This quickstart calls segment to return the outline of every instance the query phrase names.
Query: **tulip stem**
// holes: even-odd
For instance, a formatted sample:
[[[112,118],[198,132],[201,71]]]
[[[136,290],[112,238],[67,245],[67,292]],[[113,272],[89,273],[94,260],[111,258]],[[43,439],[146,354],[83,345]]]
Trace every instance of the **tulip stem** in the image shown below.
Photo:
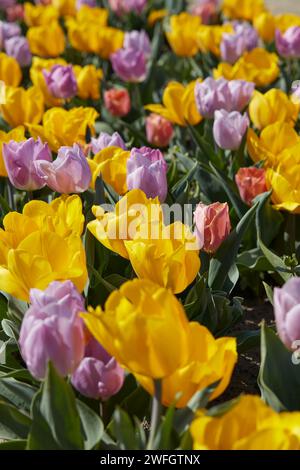
[[[8,199],[9,205],[12,210],[15,210],[14,196],[14,192],[13,187],[9,180],[7,182],[7,187]]]
[[[152,401],[151,421],[150,424],[150,434],[147,446],[147,450],[154,450],[154,444],[156,432],[159,424],[161,412],[161,404],[162,386],[162,382],[160,379],[156,379],[155,381],[154,379],[154,395]]]

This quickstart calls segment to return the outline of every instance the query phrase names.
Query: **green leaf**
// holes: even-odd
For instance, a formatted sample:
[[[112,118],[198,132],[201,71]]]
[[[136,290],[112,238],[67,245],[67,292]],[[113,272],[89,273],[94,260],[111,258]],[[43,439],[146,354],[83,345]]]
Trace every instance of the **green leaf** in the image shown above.
[[[99,416],[89,407],[80,400],[76,400],[76,404],[80,419],[83,431],[84,441],[84,446],[85,450],[89,450],[93,449],[96,445],[100,443],[102,437],[104,432],[104,427],[102,422]]]
[[[137,441],[137,434],[133,424],[128,414],[124,411],[118,407],[113,414],[113,419],[111,425],[112,431],[118,442],[118,445],[121,450],[134,450],[138,448]]]
[[[174,448],[174,444],[172,442],[172,436],[174,433],[173,426],[173,422],[175,414],[175,408],[176,407],[173,406],[169,407],[166,414],[163,418],[163,421],[160,428],[159,429],[157,435],[158,441],[156,445],[154,447],[161,450],[168,450],[172,448]]]
[[[193,167],[189,170],[187,174],[182,177],[173,187],[171,191],[173,197],[176,201],[179,197],[181,197],[182,193],[186,191],[186,188],[188,188],[188,185],[192,180],[195,174],[198,167],[198,163],[196,162]]]
[[[0,378],[0,396],[9,401],[17,407],[29,412],[31,406],[32,400],[37,390],[36,388],[32,386],[22,382],[18,381],[13,378]]]
[[[258,382],[263,398],[271,407],[277,411],[287,410],[292,411],[300,411],[300,364],[293,364],[293,352],[287,349],[273,330],[262,324],[261,331],[261,364],[259,373]]]
[[[42,386],[42,392],[39,405],[39,414],[43,419],[41,429],[41,433],[45,429],[44,420],[48,425],[53,439],[50,443],[52,446],[54,441],[58,448],[67,450],[84,449],[84,444],[81,429],[81,425],[79,415],[77,410],[75,398],[72,388],[63,378],[58,375],[53,366],[49,363],[46,379]],[[37,426],[33,434],[37,443],[39,441],[39,427]]]
[[[7,300],[4,296],[0,294],[0,321],[7,317],[7,308],[8,308],[7,304]]]
[[[16,439],[14,440],[8,441],[0,443],[0,451],[3,450],[25,450],[26,448],[27,441],[22,439]]]
[[[0,402],[0,439],[26,439],[30,428],[31,422],[30,418],[21,412],[13,406],[9,404],[4,402]]]
[[[258,208],[259,202],[256,202],[247,212],[242,218],[233,231],[229,235],[222,244],[211,260],[209,269],[208,286],[215,290],[222,290],[226,281],[228,278],[228,274],[235,262],[241,242]],[[269,196],[268,193],[264,196],[266,200]]]
[[[231,335],[237,338],[237,348],[239,353],[244,353],[255,347],[259,347],[260,343],[260,330],[244,330],[233,334]]]

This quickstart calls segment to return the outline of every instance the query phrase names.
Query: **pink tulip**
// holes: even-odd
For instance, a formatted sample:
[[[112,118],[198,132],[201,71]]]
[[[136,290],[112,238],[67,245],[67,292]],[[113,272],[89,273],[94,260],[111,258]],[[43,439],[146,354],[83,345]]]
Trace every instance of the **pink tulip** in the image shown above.
[[[131,103],[130,96],[127,90],[118,88],[113,88],[104,92],[104,101],[106,109],[114,116],[118,117],[122,117],[128,114],[131,108]]]
[[[265,170],[261,168],[252,167],[248,168],[240,168],[236,174],[235,179],[241,198],[247,205],[251,206],[254,198],[260,194],[267,191],[266,183],[265,178]]]
[[[146,118],[146,133],[148,142],[154,146],[159,147],[165,147],[169,145],[169,143],[173,136],[174,131],[172,124],[168,120],[161,116],[153,113]]]
[[[202,203],[199,203],[194,214],[195,230],[195,234],[198,242],[199,248],[208,253],[213,253],[217,251],[221,244],[227,237],[230,233],[231,227],[228,204],[216,202],[210,205],[206,205]]]
[[[290,349],[294,349],[294,342],[300,341],[300,278],[290,278],[283,287],[274,289],[274,310],[277,329],[279,335],[283,343]],[[295,344],[295,346],[299,346],[299,344]]]

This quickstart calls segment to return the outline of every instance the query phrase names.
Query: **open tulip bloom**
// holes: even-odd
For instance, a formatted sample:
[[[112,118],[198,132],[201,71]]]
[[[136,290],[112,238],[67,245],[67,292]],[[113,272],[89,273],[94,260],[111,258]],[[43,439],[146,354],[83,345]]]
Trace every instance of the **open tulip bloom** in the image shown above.
[[[191,0],[171,2],[138,0],[0,0],[0,450],[48,450],[46,460],[57,459],[52,450],[84,451],[84,461],[133,467],[137,463],[196,464],[214,452],[226,450],[300,450],[300,60],[300,6],[293,1],[293,13],[273,13],[273,0]],[[220,458],[228,464],[238,453],[221,453]]]

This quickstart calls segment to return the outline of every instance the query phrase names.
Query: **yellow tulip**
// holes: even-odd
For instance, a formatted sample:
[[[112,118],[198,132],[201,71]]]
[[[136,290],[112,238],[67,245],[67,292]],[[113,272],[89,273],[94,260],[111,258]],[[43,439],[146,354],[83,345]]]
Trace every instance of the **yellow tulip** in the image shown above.
[[[214,70],[214,77],[217,78],[223,77],[229,80],[238,79],[242,79],[254,82],[257,86],[262,87],[267,86],[277,79],[279,74],[278,57],[275,53],[270,53],[261,48],[256,48],[249,52],[245,52],[237,62],[233,65],[223,62],[219,64],[218,68]]]
[[[163,287],[167,287],[175,293],[179,293],[186,289],[187,286],[192,283],[200,269],[200,265],[199,250],[195,238],[186,226],[180,222],[176,222],[169,226],[160,226],[157,230],[150,225],[144,228],[146,237],[143,239],[143,234],[139,233],[132,240],[124,242],[130,261],[135,272],[139,278],[148,279]]]
[[[86,7],[82,7],[78,12],[76,18],[68,18],[66,22],[68,33],[68,37],[72,47],[82,52],[88,52],[100,55],[104,59],[108,59],[110,55],[123,46],[124,36],[124,32],[118,29],[107,26],[107,22],[108,14],[107,10],[101,9],[97,9]],[[95,9],[97,13],[93,13]]]
[[[283,34],[288,28],[296,26],[300,27],[300,15],[298,15],[290,13],[284,13],[286,14],[281,14],[276,16],[275,19],[276,29],[279,29]]]
[[[150,11],[149,16],[148,14],[147,22],[150,27],[153,27],[156,23],[164,18],[168,15],[168,10],[164,9],[160,9],[158,10],[154,10]]]
[[[224,15],[231,19],[239,19],[252,21],[253,19],[266,10],[264,0],[223,0],[222,9]]]
[[[74,65],[73,68],[76,77],[78,89],[77,95],[82,99],[88,99],[90,98],[97,101],[100,97],[100,81],[103,77],[103,73],[101,69],[97,69],[93,64],[82,67],[78,65]]]
[[[23,215],[31,219],[32,223],[38,230],[45,231],[52,231],[64,238],[73,235],[81,236],[84,228],[84,216],[82,212],[82,203],[80,197],[77,195],[68,196],[64,195],[55,199],[49,204],[43,201],[37,200],[32,201],[26,204],[23,209]]]
[[[63,100],[58,98],[53,97],[50,93],[47,86],[43,73],[43,69],[50,71],[53,66],[58,64],[59,65],[67,65],[66,61],[60,58],[52,59],[44,59],[37,57],[33,57],[31,66],[30,71],[30,78],[33,84],[41,90],[43,94],[45,103],[47,107],[59,106],[63,104]]]
[[[9,87],[5,87],[5,103],[0,106],[1,113],[6,122],[7,122],[13,127],[28,123],[37,124],[41,121],[44,111],[44,102],[43,95],[40,89],[34,86],[25,90],[24,88],[20,87],[19,88]]]
[[[67,197],[65,196],[52,202],[49,207],[41,201],[33,201],[24,206],[23,213],[11,212],[5,216],[3,222],[4,230],[0,228],[0,289],[20,299],[28,301],[30,288],[45,289],[52,280],[72,280],[79,290],[83,291],[87,278],[87,274],[84,248],[80,236],[83,226],[82,208],[80,198],[76,196]]]
[[[184,12],[177,15],[172,15],[170,18],[169,23],[167,27],[166,36],[169,43],[174,53],[179,56],[186,57],[191,57],[197,54],[198,50],[197,39],[197,30],[201,23],[201,18],[197,16],[194,16],[188,13]]]
[[[197,35],[197,41],[199,48],[201,52],[210,52],[217,56],[220,56],[220,46],[222,39],[224,33],[233,33],[234,31],[232,25],[228,24],[222,25],[202,25],[198,28]]]
[[[270,89],[267,93],[263,94],[255,90],[249,106],[249,112],[251,120],[256,128],[260,130],[278,121],[290,123],[293,127],[297,119],[299,112],[299,104],[293,103],[285,93],[278,89]]]
[[[7,177],[7,173],[5,165],[3,159],[2,151],[3,143],[7,143],[11,140],[13,140],[17,142],[22,142],[20,141],[26,140],[25,135],[25,128],[22,126],[18,126],[10,131],[6,133],[6,132],[0,130],[0,177]]]
[[[24,5],[24,20],[27,26],[34,26],[47,25],[53,21],[58,20],[59,14],[58,10],[54,6],[50,5],[34,5],[30,3],[26,2]]]
[[[119,290],[113,292],[106,301],[104,311],[98,306],[96,310],[90,309],[88,313],[82,315],[86,325],[91,333],[120,364],[131,372],[156,379],[162,378],[171,374],[186,363],[188,355],[187,329],[189,324],[182,305],[171,292],[147,280],[135,280],[124,283]]]
[[[90,7],[87,5],[82,5],[76,14],[76,19],[79,23],[83,23],[85,22],[91,24],[95,23],[98,27],[103,27],[107,26],[109,13],[108,10],[101,8],[94,8]]]
[[[27,32],[27,37],[32,54],[37,55],[43,57],[56,57],[63,53],[65,48],[65,38],[64,33],[61,27],[58,22],[53,21],[49,24],[42,24],[44,25],[30,27]]]
[[[127,177],[127,161],[130,155],[130,152],[117,147],[109,147],[102,150],[95,155],[93,159],[87,159],[92,173],[92,178],[91,185],[94,190],[96,179],[101,173],[104,181],[113,187],[113,188],[118,194],[123,195],[127,192],[126,175]]]
[[[262,40],[269,43],[273,41],[275,36],[276,25],[276,21],[274,16],[269,12],[262,12],[264,13],[260,13],[257,17],[255,17],[253,21],[253,25],[257,31]]]
[[[283,151],[277,166],[273,168],[268,168],[266,175],[266,180],[267,188],[272,190],[272,194],[271,196],[274,208],[278,210],[285,210],[292,213],[299,214],[300,212],[300,142],[298,144]]]
[[[113,212],[105,212],[101,206],[94,206],[92,209],[96,219],[88,223],[87,227],[94,236],[107,248],[117,253],[123,257],[128,259],[128,254],[124,244],[125,240],[130,240],[135,236],[137,232],[140,232],[145,223],[153,225],[155,224],[160,225],[162,222],[162,210],[158,198],[152,199],[147,198],[143,191],[135,189],[130,191],[116,204]]]
[[[191,425],[190,430],[193,440],[193,446],[194,450],[300,450],[300,430],[299,426],[300,412],[291,412],[277,413],[265,404],[258,396],[245,395],[240,397],[237,403],[234,403],[230,410],[219,416],[213,417],[200,412]]]
[[[74,143],[85,144],[86,133],[88,128],[94,133],[94,125],[98,114],[94,108],[89,108],[79,107],[73,108],[69,111],[61,108],[54,107],[45,112],[43,118],[42,125],[29,125],[28,127],[31,134],[34,138],[40,137],[42,141],[47,142],[53,151],[57,151],[62,146],[72,146]]]
[[[52,0],[52,4],[59,12],[60,16],[75,16],[76,12],[76,0]]]
[[[0,80],[4,82],[6,86],[13,86],[17,87],[20,83],[22,79],[22,72],[19,64],[15,58],[9,56],[2,52],[0,52]]]
[[[215,340],[207,328],[195,322],[190,322],[188,330],[188,359],[186,364],[162,380],[162,403],[166,406],[170,406],[174,403],[177,408],[185,407],[195,393],[202,390],[216,382],[220,381],[209,399],[212,400],[222,394],[229,384],[234,366],[237,360],[236,343],[236,339],[223,337]],[[153,382],[148,378],[140,375],[136,375],[137,379],[146,390],[153,395]]]
[[[264,128],[259,137],[255,133],[252,129],[248,129],[247,140],[247,148],[251,157],[254,162],[264,161],[266,167],[275,166],[280,160],[281,153],[287,148],[293,147],[295,145],[300,142],[300,138],[295,130],[288,124],[284,122],[277,122]]]
[[[173,123],[182,126],[186,126],[187,124],[196,125],[202,120],[202,116],[199,113],[196,106],[194,91],[195,87],[197,81],[193,81],[185,86],[180,83],[173,81],[168,84],[163,93],[163,105],[159,104],[150,104],[144,107],[146,109],[162,116]]]

